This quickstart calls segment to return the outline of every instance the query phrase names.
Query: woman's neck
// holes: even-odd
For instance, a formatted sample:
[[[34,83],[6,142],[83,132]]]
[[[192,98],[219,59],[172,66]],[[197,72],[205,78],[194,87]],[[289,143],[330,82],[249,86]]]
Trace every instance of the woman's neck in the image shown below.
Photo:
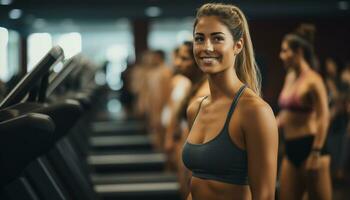
[[[211,100],[214,101],[223,97],[227,97],[232,98],[239,89],[241,87],[242,83],[238,78],[234,69],[232,69],[234,68],[214,74],[209,74],[208,78],[211,97]]]
[[[307,71],[311,70],[311,68],[309,64],[304,60],[306,59],[301,59],[298,63],[296,67],[295,67],[293,71],[295,72],[297,76],[299,76],[303,73]]]

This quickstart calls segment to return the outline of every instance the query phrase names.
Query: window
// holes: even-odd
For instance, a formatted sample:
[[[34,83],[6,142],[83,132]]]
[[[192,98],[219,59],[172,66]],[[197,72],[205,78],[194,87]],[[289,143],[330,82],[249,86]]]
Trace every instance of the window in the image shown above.
[[[192,34],[193,18],[183,18],[185,19],[173,20],[161,20],[153,21],[150,26],[150,31],[148,39],[148,46],[152,49],[160,49],[166,52],[167,55],[170,55],[173,50],[182,43],[187,40],[192,40]]]
[[[54,40],[54,44],[55,42],[63,49],[64,53],[65,59],[68,59],[81,52],[82,48],[82,43],[81,34],[76,32],[71,32],[73,33],[69,33],[58,35],[56,39],[55,37]]]
[[[20,39],[19,34],[15,31],[9,30],[5,28],[0,27],[0,80],[6,82],[14,75],[19,72],[19,43]]]
[[[51,48],[52,46],[52,38],[50,34],[48,33],[32,33],[28,38],[28,71],[31,71],[35,66],[46,54]]]

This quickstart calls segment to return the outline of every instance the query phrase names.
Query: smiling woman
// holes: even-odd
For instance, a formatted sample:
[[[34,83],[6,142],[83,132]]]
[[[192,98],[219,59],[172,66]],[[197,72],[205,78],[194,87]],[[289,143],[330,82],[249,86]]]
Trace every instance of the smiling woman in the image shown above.
[[[190,104],[187,110],[188,121],[191,127],[189,135],[183,149],[183,162],[192,172],[189,199],[211,200],[232,199],[237,200],[260,199],[274,199],[277,164],[277,156],[278,138],[276,121],[269,105],[260,98],[259,72],[253,54],[253,49],[245,16],[239,8],[233,5],[217,4],[205,4],[198,10],[194,26],[194,55],[199,68],[208,75],[210,94]]]
[[[218,35],[222,34],[221,37],[217,36],[212,38],[218,42],[219,40],[223,43],[228,43],[227,37],[231,39],[236,44],[238,48],[243,48],[237,50],[240,51],[235,53],[236,57],[234,62],[230,62],[230,64],[234,64],[235,70],[239,79],[244,82],[246,82],[251,89],[260,96],[261,85],[260,82],[260,73],[254,58],[253,46],[251,41],[248,24],[242,11],[238,8],[233,6],[231,9],[227,8],[220,8],[220,3],[218,6],[214,6],[204,9],[204,5],[203,9],[197,13],[197,17],[194,24],[194,27],[197,27],[198,23],[200,23],[200,19],[204,17],[213,17],[221,23],[218,24],[226,27],[226,33],[220,32],[211,32],[212,36]],[[196,34],[202,34],[194,32],[194,38],[199,40],[202,38],[196,38]],[[209,24],[206,21],[205,24]]]
[[[232,67],[233,63],[234,56],[236,52],[241,51],[243,45],[242,40],[237,41],[235,46],[233,39],[232,41],[231,36],[229,31],[226,26],[218,22],[218,18],[214,16],[207,16],[198,21],[196,28],[197,31],[194,38],[196,43],[194,51],[196,60],[200,67],[204,72],[218,72],[224,70],[219,68],[221,62],[225,68]],[[221,30],[218,32],[213,32],[210,30]],[[215,46],[215,51],[213,50]]]

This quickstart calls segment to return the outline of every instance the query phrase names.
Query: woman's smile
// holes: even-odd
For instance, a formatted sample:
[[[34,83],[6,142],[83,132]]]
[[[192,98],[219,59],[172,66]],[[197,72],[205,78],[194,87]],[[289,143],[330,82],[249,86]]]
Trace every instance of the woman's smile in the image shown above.
[[[200,59],[203,63],[205,65],[212,65],[218,62],[219,62],[219,57],[217,56],[202,56],[204,57],[200,57]]]

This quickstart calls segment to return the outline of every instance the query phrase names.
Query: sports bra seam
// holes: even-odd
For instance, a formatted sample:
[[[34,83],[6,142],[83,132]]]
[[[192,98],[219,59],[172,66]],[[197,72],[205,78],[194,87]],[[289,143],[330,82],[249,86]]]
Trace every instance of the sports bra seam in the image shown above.
[[[229,179],[225,180],[226,179],[222,178],[213,177],[212,173],[211,175],[210,173],[211,177],[205,177],[204,179],[209,180],[217,181],[230,184],[241,185],[248,185],[248,179],[245,178],[245,180],[239,181],[230,181],[232,180],[226,181]],[[203,178],[204,177],[198,176],[198,173],[193,173],[195,174],[191,175],[197,178],[203,179]]]

